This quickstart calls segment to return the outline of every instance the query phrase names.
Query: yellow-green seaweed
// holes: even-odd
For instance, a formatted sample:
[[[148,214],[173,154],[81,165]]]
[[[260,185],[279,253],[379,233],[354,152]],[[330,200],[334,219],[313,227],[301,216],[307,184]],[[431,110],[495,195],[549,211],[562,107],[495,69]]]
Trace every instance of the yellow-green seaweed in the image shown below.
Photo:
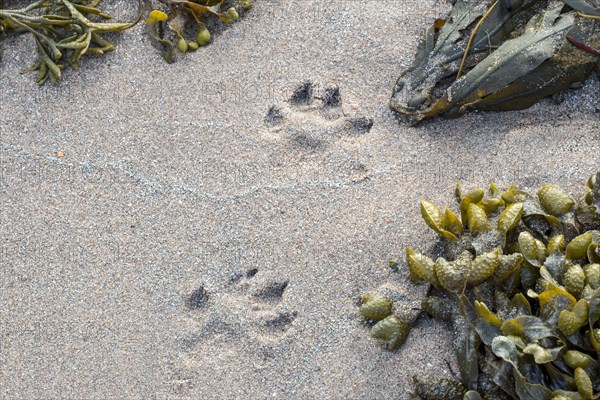
[[[596,222],[600,214],[599,173],[591,177],[585,197],[577,203],[565,191],[554,185],[545,185],[533,195],[520,190],[514,184],[503,192],[494,185],[491,198],[502,199],[501,203],[485,198],[483,189],[476,189],[464,196],[458,184],[456,194],[460,209],[460,218],[446,207],[444,212],[428,201],[421,201],[422,213],[427,225],[439,233],[443,251],[434,261],[430,256],[407,249],[406,264],[413,279],[430,283],[430,294],[421,301],[421,309],[428,314],[453,326],[455,351],[460,370],[460,386],[440,378],[415,376],[416,392],[421,398],[508,399],[600,399],[600,267],[598,250],[600,235]],[[397,317],[390,316],[378,323],[377,336],[389,341],[382,328],[387,325],[394,326]],[[425,387],[433,388],[436,397],[427,397]],[[491,224],[494,211],[499,211],[497,223]],[[456,239],[442,233],[450,232]]]
[[[563,189],[556,185],[550,185],[546,184],[541,187],[537,193],[540,203],[544,209],[550,214],[557,217],[561,216],[569,212],[575,204],[575,202],[571,196]]]
[[[137,19],[132,22],[105,22],[113,17],[99,8],[100,0],[36,0],[21,8],[5,8],[0,1],[0,40],[4,34],[30,34],[34,40],[38,57],[35,63],[30,67],[21,71],[22,74],[37,71],[36,82],[41,85],[48,81],[55,83],[62,77],[62,72],[66,65],[70,65],[74,69],[79,68],[79,61],[86,55],[102,55],[115,49],[115,45],[103,36],[109,32],[120,32],[131,28],[141,20],[143,13],[142,1],[140,1],[140,12]]]
[[[378,293],[369,293],[362,296],[363,303],[359,309],[359,312],[366,318],[373,320],[381,320],[387,317],[392,314],[393,303],[391,299]]]
[[[395,350],[401,347],[407,337],[410,330],[410,326],[395,316],[391,315],[374,325],[371,331],[371,335],[372,337],[386,341],[389,350]]]

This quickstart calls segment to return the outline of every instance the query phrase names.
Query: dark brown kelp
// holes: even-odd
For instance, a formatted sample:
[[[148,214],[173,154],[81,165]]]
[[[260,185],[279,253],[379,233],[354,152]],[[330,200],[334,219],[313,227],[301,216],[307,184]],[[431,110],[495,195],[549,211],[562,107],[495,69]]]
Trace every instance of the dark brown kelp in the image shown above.
[[[423,374],[415,377],[417,395],[424,399],[530,399],[547,400],[600,398],[600,230],[600,171],[588,180],[585,194],[578,203],[560,187],[550,184],[544,185],[535,193],[528,193],[513,185],[502,192],[492,183],[488,196],[482,188],[464,194],[457,185],[458,213],[446,208],[444,212],[430,202],[421,200],[421,213],[427,225],[440,235],[442,257],[435,258],[406,249],[406,262],[411,280],[429,282],[432,293],[421,302],[423,311],[453,326],[454,344],[461,375],[454,379]],[[359,310],[367,319],[394,319],[392,302],[377,292],[363,298],[364,304]],[[397,349],[399,341],[392,346],[386,336],[372,335],[388,340],[388,347]],[[402,341],[409,329],[407,325],[402,328]]]
[[[447,19],[437,21],[427,31],[418,49],[413,66],[402,74],[395,85],[390,105],[408,124],[415,124],[422,120],[436,116],[456,117],[470,110],[511,110],[527,108],[543,98],[568,88],[572,84],[586,79],[600,60],[597,51],[600,46],[600,10],[598,0],[484,0],[468,1],[458,0]]]

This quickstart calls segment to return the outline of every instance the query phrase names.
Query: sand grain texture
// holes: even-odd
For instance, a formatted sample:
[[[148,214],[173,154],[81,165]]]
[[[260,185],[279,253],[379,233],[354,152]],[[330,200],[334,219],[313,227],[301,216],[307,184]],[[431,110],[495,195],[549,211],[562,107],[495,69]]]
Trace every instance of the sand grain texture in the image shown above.
[[[386,105],[395,79],[411,62],[418,34],[447,8],[431,1],[256,1],[256,7],[242,20],[216,37],[214,43],[167,66],[138,26],[116,38],[118,50],[98,59],[85,59],[56,86],[37,87],[32,76],[17,74],[34,60],[30,38],[20,37],[7,41],[0,72],[1,256],[0,283],[0,397],[8,399],[144,399],[148,398],[259,399],[409,399],[412,375],[425,370],[451,375],[446,362],[454,364],[448,327],[420,317],[402,350],[388,353],[382,343],[372,339],[356,311],[357,296],[386,283],[400,291],[399,311],[408,313],[418,305],[425,288],[408,284],[404,268],[397,275],[387,270],[387,259],[403,257],[405,246],[427,251],[435,238],[419,217],[418,199],[426,198],[440,205],[452,204],[453,185],[460,177],[468,188],[484,186],[492,179],[501,187],[514,182],[529,190],[551,181],[580,196],[583,181],[600,166],[599,79],[590,78],[581,90],[566,92],[559,104],[549,99],[523,112],[469,114],[458,120],[435,120],[414,128],[400,126]],[[287,102],[297,86],[310,79],[319,93],[337,84],[343,103],[334,110],[324,110],[317,99],[312,105],[292,105]],[[124,19],[136,14],[132,1],[114,0],[108,10]],[[278,125],[264,120],[273,104],[286,110]],[[350,120],[363,117],[374,120],[371,130],[355,130]]]

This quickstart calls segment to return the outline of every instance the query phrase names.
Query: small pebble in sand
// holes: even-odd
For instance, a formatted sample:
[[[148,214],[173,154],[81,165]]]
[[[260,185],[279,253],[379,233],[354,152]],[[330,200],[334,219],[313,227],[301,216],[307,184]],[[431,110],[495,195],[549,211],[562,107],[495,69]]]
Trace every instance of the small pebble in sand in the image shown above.
[[[60,158],[61,159],[65,157],[65,155],[64,151],[57,151],[56,153],[56,157]]]

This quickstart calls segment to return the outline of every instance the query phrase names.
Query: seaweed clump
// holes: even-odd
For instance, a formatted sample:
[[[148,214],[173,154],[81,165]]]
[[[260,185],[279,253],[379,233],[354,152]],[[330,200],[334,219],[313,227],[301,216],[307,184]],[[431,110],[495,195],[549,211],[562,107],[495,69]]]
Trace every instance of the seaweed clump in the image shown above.
[[[100,20],[109,20],[113,17],[98,7],[102,0],[37,0],[25,7],[17,9],[6,9],[0,1],[0,41],[10,33],[23,34],[31,34],[36,43],[38,59],[31,67],[22,71],[21,74],[37,71],[36,82],[41,85],[49,80],[54,84],[62,75],[62,71],[67,63],[74,69],[78,68],[79,60],[85,55],[101,55],[115,49],[114,45],[103,36],[105,33],[123,31],[132,27],[139,21],[141,14],[136,21],[129,23],[106,22]]]
[[[150,12],[146,21],[147,31],[161,51],[161,56],[169,63],[175,62],[175,48],[181,53],[198,50],[200,46],[206,46],[211,40],[210,25],[217,21],[229,25],[240,19],[242,15],[253,7],[252,0],[191,0],[158,0],[167,7],[166,12],[156,9]]]
[[[436,116],[457,117],[471,110],[492,111],[518,110],[528,108],[540,100],[569,88],[573,84],[583,81],[595,71],[600,77],[600,3],[596,0],[454,0],[451,12],[446,18],[437,19],[424,34],[418,48],[413,65],[399,77],[393,89],[390,107],[397,112],[402,121],[412,125]]]
[[[430,285],[430,293],[422,302],[422,310],[432,316],[453,324],[454,346],[460,370],[460,379],[415,376],[417,398],[430,399],[532,399],[547,400],[600,398],[600,230],[600,171],[588,179],[586,195],[577,203],[567,192],[555,185],[544,185],[533,195],[513,185],[503,192],[491,183],[488,196],[482,188],[463,194],[458,184],[456,194],[460,212],[456,214],[446,207],[444,212],[426,200],[421,201],[421,213],[428,226],[441,236],[440,247],[443,256],[435,259],[407,248],[406,259],[411,281],[427,281]],[[391,317],[391,302],[375,292],[363,298],[364,304],[359,310],[368,319],[382,319],[374,328]]]
[[[21,73],[38,72],[36,82],[41,85],[50,80],[53,84],[62,76],[62,72],[66,65],[70,65],[74,70],[78,68],[80,59],[85,55],[101,55],[115,49],[114,44],[104,37],[104,33],[124,31],[134,26],[146,15],[147,31],[156,46],[160,48],[162,57],[169,63],[175,61],[176,50],[182,53],[195,50],[210,43],[212,38],[210,30],[217,27],[218,23],[231,24],[241,18],[243,14],[253,7],[253,0],[157,0],[164,5],[165,11],[158,9],[151,10],[152,0],[139,0],[139,14],[136,20],[130,23],[106,22],[113,17],[99,7],[102,0],[37,0],[22,8],[5,8],[4,2],[0,0],[0,41],[12,34],[31,34],[37,46],[38,60],[29,68]]]

